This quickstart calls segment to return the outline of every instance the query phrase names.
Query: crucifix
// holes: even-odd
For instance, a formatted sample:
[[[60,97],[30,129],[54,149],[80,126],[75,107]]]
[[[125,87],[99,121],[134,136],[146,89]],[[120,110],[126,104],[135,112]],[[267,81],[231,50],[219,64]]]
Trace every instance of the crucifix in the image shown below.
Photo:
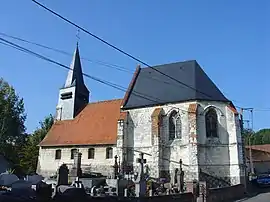
[[[115,156],[114,159],[115,157],[115,162],[113,168],[114,166],[114,171],[113,178],[116,179],[117,179],[118,173],[118,166],[119,168],[117,161],[118,156],[116,154]]]
[[[78,28],[76,36],[77,40],[77,45],[78,45],[80,38],[79,33],[80,35],[80,30]]]
[[[180,170],[178,171],[177,178],[178,190],[179,192],[183,192],[184,184],[184,172],[182,168],[183,163],[181,158],[179,162],[180,166]]]
[[[143,158],[143,154],[144,155],[141,151],[140,156],[140,158],[137,158],[137,163],[141,164],[140,165],[140,171],[137,179],[139,180],[143,180],[144,174],[144,170],[143,172],[144,168],[143,170],[144,164],[146,164],[146,159]]]

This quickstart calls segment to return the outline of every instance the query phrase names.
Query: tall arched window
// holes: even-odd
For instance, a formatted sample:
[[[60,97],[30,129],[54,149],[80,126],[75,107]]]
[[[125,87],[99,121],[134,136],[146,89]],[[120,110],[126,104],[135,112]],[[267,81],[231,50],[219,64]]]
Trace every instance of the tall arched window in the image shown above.
[[[218,137],[218,123],[217,114],[215,110],[216,109],[210,108],[212,109],[209,109],[205,115],[206,132],[206,136],[209,137]]]
[[[176,111],[172,111],[169,118],[169,140],[174,140],[176,138],[181,138],[181,119],[180,115]]]

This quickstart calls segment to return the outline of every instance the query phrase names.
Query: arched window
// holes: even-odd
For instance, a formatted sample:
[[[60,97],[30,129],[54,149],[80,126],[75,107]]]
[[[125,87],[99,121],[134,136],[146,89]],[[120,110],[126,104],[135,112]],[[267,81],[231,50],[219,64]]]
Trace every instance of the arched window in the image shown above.
[[[88,159],[94,159],[95,153],[95,149],[93,148],[89,148],[88,151]]]
[[[75,154],[77,153],[77,149],[71,149],[71,159],[74,159]]]
[[[55,159],[61,159],[61,150],[59,149],[58,148],[55,152]]]
[[[180,114],[175,111],[174,111],[172,112],[171,113],[169,119],[169,140],[174,140],[176,137],[177,139],[181,138],[181,119]]]
[[[110,159],[113,158],[113,149],[111,147],[107,147],[109,148],[106,148],[106,159]]]
[[[215,110],[216,109],[210,108],[212,109],[209,109],[205,115],[206,132],[206,137],[218,137],[218,123],[217,114]]]

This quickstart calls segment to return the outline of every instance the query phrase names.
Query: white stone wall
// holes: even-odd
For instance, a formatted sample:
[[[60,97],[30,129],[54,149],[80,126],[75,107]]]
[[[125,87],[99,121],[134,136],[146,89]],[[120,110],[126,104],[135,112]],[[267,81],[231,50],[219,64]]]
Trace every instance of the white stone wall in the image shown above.
[[[67,164],[70,169],[74,161],[71,157],[71,149],[75,149],[74,148],[78,149],[81,154],[82,152],[82,160],[81,158],[82,170],[87,169],[88,171],[101,173],[105,175],[111,174],[112,169],[111,168],[113,164],[114,166],[114,158],[108,159],[106,159],[106,148],[108,147],[112,147],[110,145],[106,146],[96,146],[92,147],[92,146],[69,147],[46,147],[40,148],[39,159],[39,168],[40,166],[38,173],[46,177],[51,176],[56,174],[57,170],[63,163]],[[95,148],[95,154],[94,159],[88,159],[88,149],[90,148]],[[61,159],[55,159],[55,152],[57,149],[61,149]],[[116,153],[116,148],[117,147],[113,146],[113,157]]]
[[[138,157],[140,151],[146,153],[145,157],[150,168],[150,174],[154,177],[158,177],[158,169],[156,165],[155,154],[156,149],[152,142],[153,142],[151,127],[151,116],[154,110],[161,107],[164,111],[163,122],[161,128],[161,139],[162,139],[160,148],[163,152],[162,163],[161,169],[169,171],[172,177],[174,172],[175,168],[179,168],[179,160],[183,159],[183,168],[186,173],[192,172],[194,173],[198,172],[198,168],[210,175],[230,180],[233,185],[239,183],[240,173],[240,165],[242,161],[241,150],[239,149],[241,146],[241,136],[239,128],[239,125],[237,125],[238,119],[227,105],[227,103],[217,102],[211,102],[201,101],[199,102],[190,102],[167,105],[138,109],[129,110],[130,118],[128,126],[128,138],[127,142],[129,147],[134,147],[134,151],[129,153],[134,157],[132,160],[135,168],[138,167],[136,160]],[[182,138],[178,140],[169,141],[168,117],[173,108],[176,110],[180,109],[179,112],[181,115]],[[204,115],[209,106],[215,107],[218,117],[218,138],[206,138],[205,121]],[[197,120],[195,121],[196,125],[194,131],[189,124],[188,115],[188,108],[191,103],[197,103],[198,105]],[[191,133],[194,133],[196,137],[195,140],[190,137]],[[193,178],[197,180],[198,176],[193,174]]]
[[[118,162],[120,159],[120,163],[122,163],[123,157],[123,153],[127,153],[126,149],[125,144],[127,137],[126,132],[127,128],[126,120],[119,120],[117,124],[117,140],[115,145],[94,145],[71,147],[73,146],[67,147],[40,147],[39,152],[39,156],[37,169],[37,173],[41,174],[44,176],[51,176],[56,174],[57,170],[63,163],[67,164],[70,169],[74,161],[71,157],[71,149],[78,149],[82,154],[81,164],[82,166],[82,171],[86,170],[88,171],[101,173],[106,176],[111,175],[113,170],[112,166],[114,165],[115,161],[114,156],[117,155],[118,157]],[[113,148],[113,158],[109,159],[106,159],[106,148],[111,147]],[[94,159],[88,159],[88,148],[95,148],[95,154]],[[61,149],[61,159],[55,159],[55,152],[57,149]]]
[[[214,102],[199,102],[200,106],[198,109],[198,126],[199,134],[198,139],[199,153],[198,153],[200,168],[205,172],[211,175],[219,177],[226,179],[232,183],[230,184],[240,184],[240,175],[244,175],[240,171],[240,167],[243,162],[243,157],[241,149],[242,145],[240,127],[238,118],[227,105],[226,103]],[[205,121],[205,113],[209,107],[215,107],[218,117],[218,138],[206,138]]]
[[[58,104],[56,108],[56,120],[66,120],[73,119],[74,115],[75,97],[75,87],[76,86],[72,87],[60,89],[59,94],[58,100]],[[63,100],[61,98],[61,94],[65,93],[69,93],[70,91],[72,94],[72,98]]]
[[[190,157],[188,145],[189,141],[188,108],[190,103],[184,103],[174,104],[162,106],[165,116],[163,116],[162,124],[160,129],[161,133],[161,143],[159,148],[163,150],[163,154],[161,170],[167,170],[172,174],[176,168],[179,168],[179,160],[182,159],[184,165],[189,165]],[[128,138],[127,142],[129,147],[134,147],[133,151],[130,151],[131,155],[129,156],[135,156],[130,160],[134,163],[135,172],[138,165],[135,159],[139,157],[139,152],[143,152],[147,154],[144,156],[150,169],[150,175],[154,177],[158,177],[159,175],[155,160],[155,145],[153,145],[151,122],[151,116],[155,109],[161,107],[160,106],[153,107],[128,110],[130,117],[128,124]],[[169,141],[169,130],[168,125],[170,112],[171,112],[173,108],[181,114],[181,124],[182,138]],[[188,167],[183,166],[184,170],[188,170]]]

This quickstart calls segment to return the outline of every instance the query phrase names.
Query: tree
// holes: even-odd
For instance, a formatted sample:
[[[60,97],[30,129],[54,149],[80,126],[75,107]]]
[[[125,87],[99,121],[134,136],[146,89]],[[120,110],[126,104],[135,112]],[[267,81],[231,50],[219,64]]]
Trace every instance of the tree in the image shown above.
[[[270,144],[270,129],[262,129],[256,132],[252,131],[249,129],[244,129],[243,134],[245,141],[245,145],[249,145],[249,141],[250,139],[250,144],[253,145]]]
[[[17,153],[25,142],[26,135],[25,134],[25,128],[24,124],[26,117],[23,99],[19,97],[16,93],[14,88],[7,83],[3,78],[0,78],[0,153],[4,154],[6,158],[11,160],[14,164],[18,164],[19,160]]]
[[[20,153],[21,159],[20,164],[24,169],[25,173],[28,174],[35,173],[37,166],[38,161],[39,149],[38,145],[44,138],[49,131],[53,124],[54,120],[52,115],[49,115],[41,122],[39,128],[36,129],[33,134],[28,136],[27,141],[25,145],[22,149]]]

